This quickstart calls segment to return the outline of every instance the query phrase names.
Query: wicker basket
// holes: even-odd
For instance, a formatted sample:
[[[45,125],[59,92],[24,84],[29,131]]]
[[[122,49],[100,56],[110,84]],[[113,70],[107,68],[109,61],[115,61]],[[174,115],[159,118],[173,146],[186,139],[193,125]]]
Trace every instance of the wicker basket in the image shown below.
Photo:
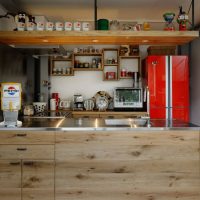
[[[176,55],[176,46],[151,46],[150,47],[149,46],[147,50],[148,54],[149,55]]]

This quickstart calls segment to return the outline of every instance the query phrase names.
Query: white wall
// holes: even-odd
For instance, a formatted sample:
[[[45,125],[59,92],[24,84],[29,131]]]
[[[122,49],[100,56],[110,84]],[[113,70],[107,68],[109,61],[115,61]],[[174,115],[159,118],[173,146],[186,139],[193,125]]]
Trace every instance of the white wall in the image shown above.
[[[94,96],[96,92],[101,91],[106,91],[111,95],[112,95],[114,87],[123,86],[129,86],[129,87],[133,86],[133,82],[130,78],[130,80],[111,81],[103,81],[103,75],[101,71],[95,72],[97,71],[75,71],[75,76],[69,77],[51,77],[51,86],[52,84],[51,92],[59,92],[61,98],[72,99],[73,95],[77,93],[81,93],[85,98],[90,98]]]

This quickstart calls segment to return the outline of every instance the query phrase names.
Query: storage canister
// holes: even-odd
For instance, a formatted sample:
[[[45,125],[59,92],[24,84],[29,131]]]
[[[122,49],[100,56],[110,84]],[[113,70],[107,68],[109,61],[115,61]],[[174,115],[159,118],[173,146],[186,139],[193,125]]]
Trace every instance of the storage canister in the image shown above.
[[[97,25],[98,23],[98,30],[109,30],[109,20],[105,19],[99,19]]]

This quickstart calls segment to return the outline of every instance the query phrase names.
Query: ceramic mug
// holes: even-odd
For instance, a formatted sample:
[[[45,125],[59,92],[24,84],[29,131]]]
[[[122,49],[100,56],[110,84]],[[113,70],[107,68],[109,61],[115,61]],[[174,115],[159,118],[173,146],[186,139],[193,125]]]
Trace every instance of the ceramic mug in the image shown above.
[[[46,25],[46,30],[49,31],[53,31],[54,25],[54,23],[52,22],[47,22]]]
[[[44,31],[44,22],[38,22],[37,25],[37,30],[40,31]]]
[[[56,28],[56,31],[63,31],[63,23],[61,22],[56,22],[56,26],[55,24]]]
[[[35,24],[32,22],[27,22],[26,27],[28,32],[29,31],[33,31],[35,27]]]
[[[73,26],[74,24],[74,31],[80,31],[81,29],[81,22],[74,22]]]
[[[64,27],[65,31],[71,31],[72,29],[72,22],[65,22],[65,26]]]
[[[57,106],[57,103],[56,99],[50,99],[50,109],[51,111],[55,111]]]
[[[82,25],[82,30],[85,31],[89,31],[90,29],[90,23],[88,22],[83,22]]]
[[[69,100],[61,100],[59,104],[59,107],[63,109],[70,109],[71,105],[71,101]]]

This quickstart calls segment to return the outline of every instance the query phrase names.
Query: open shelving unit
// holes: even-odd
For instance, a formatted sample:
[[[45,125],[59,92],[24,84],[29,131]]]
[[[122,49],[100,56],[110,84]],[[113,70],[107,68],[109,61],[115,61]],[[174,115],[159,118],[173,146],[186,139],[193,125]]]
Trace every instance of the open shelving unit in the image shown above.
[[[103,70],[102,61],[102,53],[73,53],[74,67],[74,71],[101,71]],[[83,65],[86,63],[89,65],[87,67]],[[95,63],[92,62],[95,61]]]
[[[73,67],[74,65],[73,58],[64,58],[60,57],[56,58],[52,57],[50,59],[50,75],[53,76],[74,76],[74,71]],[[58,73],[55,71],[59,69],[62,70],[66,70],[61,73]]]
[[[119,56],[119,73],[118,71],[119,75],[119,79],[133,79],[133,75],[128,75],[128,71],[130,74],[130,72],[132,73],[136,72],[140,72],[141,64],[141,60],[140,56]],[[124,67],[125,68],[127,72],[127,75],[125,76],[121,76],[121,71]]]
[[[117,81],[119,78],[119,73],[118,75],[119,69],[118,71],[119,65],[119,49],[117,48],[104,48],[103,51],[103,80],[106,81]],[[113,73],[115,74],[113,78],[111,77],[110,77],[109,73],[113,74]]]

